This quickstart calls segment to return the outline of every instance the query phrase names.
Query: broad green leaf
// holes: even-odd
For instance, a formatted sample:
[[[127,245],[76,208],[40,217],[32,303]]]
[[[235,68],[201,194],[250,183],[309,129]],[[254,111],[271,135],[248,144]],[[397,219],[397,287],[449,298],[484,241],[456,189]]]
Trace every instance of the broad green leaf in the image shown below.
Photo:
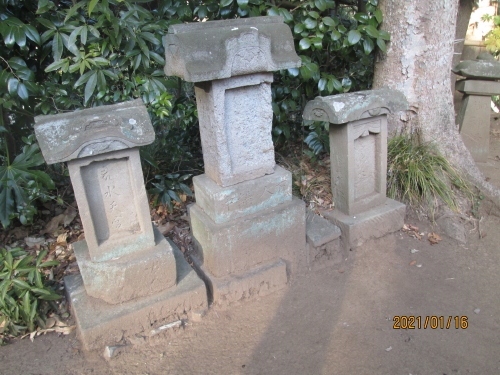
[[[93,71],[88,80],[85,87],[84,94],[84,103],[86,104],[89,100],[93,93],[96,87],[97,83],[97,71]]]
[[[357,30],[350,30],[347,37],[348,38],[348,42],[352,45],[358,43],[361,38],[361,35],[359,31]]]
[[[386,52],[386,46],[385,41],[381,38],[377,38],[377,45],[380,49],[382,52]]]
[[[57,70],[63,67],[67,61],[66,59],[61,59],[61,60],[53,62],[53,63],[46,67],[45,72],[50,72],[56,70]]]
[[[330,17],[324,17],[323,19],[322,17],[322,22],[326,25],[330,27],[333,27],[337,25],[337,22]]]
[[[23,83],[19,83],[17,89],[17,93],[19,97],[23,100],[28,100],[29,95],[26,87]]]
[[[305,50],[311,47],[311,42],[308,38],[304,38],[300,40],[299,45],[299,46],[301,50]]]
[[[56,32],[53,39],[52,44],[52,50],[54,61],[56,61],[60,60],[62,55],[63,49],[63,40],[61,34],[58,32]]]
[[[379,32],[379,38],[384,39],[382,40],[389,41],[390,39],[390,35],[387,31],[383,30],[378,30]]]
[[[243,7],[247,6],[249,1],[247,0],[237,0],[238,6]]]
[[[379,24],[382,23],[383,19],[383,15],[380,9],[377,9],[374,13],[374,15],[376,19]]]
[[[291,76],[296,77],[299,75],[299,69],[297,68],[291,68],[287,70],[289,71],[288,72]]]
[[[370,25],[369,25],[365,27],[365,30],[368,35],[373,38],[377,38],[379,37],[379,33],[377,29],[374,27]]]
[[[374,47],[374,44],[372,40],[368,38],[367,38],[363,40],[363,46],[365,54],[369,54],[373,51]]]
[[[326,1],[324,0],[315,0],[314,3],[317,9],[318,9],[322,12],[328,8],[328,5]]]
[[[325,90],[327,84],[327,80],[325,78],[321,78],[318,82],[318,89],[321,91]]]
[[[311,11],[307,13],[309,17],[312,17],[314,19],[318,19],[320,16],[318,12],[314,11]]]
[[[202,20],[206,18],[208,14],[208,10],[206,5],[201,5],[198,10],[198,12],[197,14],[200,20]]]
[[[90,0],[88,7],[88,15],[90,16],[93,11],[99,0]]]
[[[233,2],[233,0],[221,0],[220,2],[220,6],[223,7],[225,7],[231,5]]]
[[[303,24],[301,23],[297,23],[296,25],[295,23],[294,29],[294,33],[299,34],[304,31],[305,28]]]
[[[339,40],[342,36],[342,34],[337,30],[333,30],[331,33],[331,37],[333,41],[335,41]]]
[[[41,45],[41,40],[39,32],[36,29],[36,28],[31,25],[25,25],[25,32],[27,37],[34,42],[39,45]]]
[[[312,29],[316,28],[317,24],[317,21],[311,18],[307,18],[304,22],[305,27],[308,29]]]
[[[13,95],[13,94],[17,93],[17,90],[19,82],[17,78],[10,78],[8,81],[7,86],[9,94]]]

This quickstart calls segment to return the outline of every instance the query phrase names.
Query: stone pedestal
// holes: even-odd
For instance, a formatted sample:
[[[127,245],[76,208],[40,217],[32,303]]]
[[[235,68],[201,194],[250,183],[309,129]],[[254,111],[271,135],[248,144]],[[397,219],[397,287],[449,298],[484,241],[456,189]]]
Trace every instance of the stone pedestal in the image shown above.
[[[462,100],[462,104],[457,117],[461,136],[464,143],[477,163],[487,163],[489,151],[490,127],[491,99],[491,95],[500,95],[500,82],[472,79],[467,79],[456,82],[456,89],[465,94]]]
[[[350,247],[359,246],[369,238],[379,237],[399,229],[404,225],[404,216],[400,213],[406,207],[400,203],[386,199],[387,147],[387,114],[406,109],[407,104],[403,94],[387,89],[374,90],[326,97],[318,97],[306,105],[303,116],[304,120],[323,121],[330,123],[331,187],[336,210],[324,215],[341,228],[343,237]],[[388,226],[380,225],[381,220],[394,223]]]
[[[303,202],[292,198],[291,190],[292,182],[290,173],[275,165],[274,150],[271,136],[272,120],[271,91],[272,71],[300,66],[300,58],[295,54],[292,33],[280,17],[257,17],[247,19],[207,22],[172,26],[164,39],[166,58],[165,72],[195,83],[195,88],[205,169],[205,174],[193,178],[196,202],[189,210],[192,232],[204,262],[199,265],[211,281],[215,302],[229,302],[255,295],[266,294],[284,286],[290,273],[305,265],[307,258],[305,250],[305,207]]]
[[[35,118],[35,133],[47,163],[67,162],[85,234],[85,240],[75,243],[74,248],[82,277],[66,279],[67,288],[81,336],[87,349],[106,343],[107,336],[112,341],[116,335],[112,334],[111,326],[118,326],[132,316],[128,313],[137,308],[134,314],[144,314],[145,319],[155,309],[168,306],[168,301],[157,296],[174,294],[189,270],[182,256],[175,256],[176,249],[152,226],[149,214],[149,207],[143,180],[138,147],[154,141],[154,132],[145,107],[139,99],[131,102],[51,116],[42,116]],[[200,280],[192,276],[188,289],[198,294],[205,284]],[[125,331],[136,334],[146,326],[131,322]],[[196,298],[195,307],[206,305],[206,298]],[[106,320],[91,318],[102,314],[106,315]],[[154,325],[163,318],[158,317],[149,324]],[[178,270],[183,270],[184,276],[180,277]],[[90,332],[99,331],[98,337]]]

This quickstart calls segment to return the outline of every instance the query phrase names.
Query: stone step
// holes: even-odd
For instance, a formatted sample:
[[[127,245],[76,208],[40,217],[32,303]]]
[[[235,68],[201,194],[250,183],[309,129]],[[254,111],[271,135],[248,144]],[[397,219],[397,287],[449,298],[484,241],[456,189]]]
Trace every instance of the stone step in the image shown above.
[[[345,256],[343,247],[341,241],[341,232],[340,228],[322,217],[308,210],[306,217],[306,247],[308,254],[308,263],[310,269],[316,269],[328,266],[334,266],[339,265],[344,262]]]

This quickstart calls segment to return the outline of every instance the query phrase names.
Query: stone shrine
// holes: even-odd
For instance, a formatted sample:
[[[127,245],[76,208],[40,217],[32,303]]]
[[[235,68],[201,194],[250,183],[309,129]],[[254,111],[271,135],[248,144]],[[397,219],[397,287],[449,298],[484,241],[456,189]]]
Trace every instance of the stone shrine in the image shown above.
[[[276,165],[271,134],[272,123],[271,86],[274,70],[300,67],[301,61],[295,52],[291,31],[281,17],[255,17],[243,19],[203,22],[171,26],[164,40],[166,58],[165,73],[195,83],[195,88],[205,169],[205,174],[193,178],[196,202],[189,210],[192,232],[200,253],[198,263],[210,280],[215,302],[233,301],[255,294],[262,295],[284,287],[290,274],[307,263],[305,248],[305,207],[303,202],[292,197],[292,174]]]
[[[306,104],[303,115],[304,120],[323,121],[329,123],[331,171],[331,184],[335,210],[323,213],[325,217],[339,227],[349,247],[357,247],[370,238],[377,238],[403,228],[406,205],[386,197],[387,151],[387,114],[407,109],[408,105],[405,98],[400,92],[384,89],[364,91],[324,97],[318,97]]]
[[[206,296],[204,284],[191,269],[178,249],[171,243],[152,225],[139,156],[139,147],[153,142],[155,135],[146,108],[140,100],[95,108],[64,114],[35,117],[35,132],[43,155],[47,163],[67,162],[86,238],[73,244],[81,275],[65,277],[66,288],[82,341],[87,349],[119,341],[125,336],[139,334],[149,327],[154,330],[161,322],[176,320],[190,309],[206,307]]]
[[[485,163],[487,162],[489,151],[491,100],[491,95],[500,95],[500,82],[496,81],[500,79],[500,62],[496,61],[489,53],[486,52],[479,54],[476,60],[470,60],[462,61],[451,70],[456,74],[465,77],[465,79],[457,81],[455,88],[464,94],[462,101],[462,105],[457,116],[457,121],[459,125],[459,130],[463,141],[476,162]]]

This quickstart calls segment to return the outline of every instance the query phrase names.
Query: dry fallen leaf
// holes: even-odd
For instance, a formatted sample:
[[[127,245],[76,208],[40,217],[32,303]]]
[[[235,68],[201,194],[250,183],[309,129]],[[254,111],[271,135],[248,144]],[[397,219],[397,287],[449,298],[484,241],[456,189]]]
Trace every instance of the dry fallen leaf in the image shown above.
[[[25,237],[24,240],[28,248],[37,247],[39,248],[46,241],[44,237]]]
[[[171,221],[168,222],[162,225],[158,226],[158,230],[164,235],[165,235],[168,233],[175,227],[175,223]]]
[[[409,263],[410,266],[414,266],[417,262],[418,261],[414,260]]]
[[[432,232],[428,234],[428,239],[432,246],[433,245],[439,243],[442,239],[439,235],[433,232]]]
[[[74,219],[77,215],[77,210],[72,206],[68,206],[66,210],[65,210],[63,214],[64,216],[63,220],[63,224],[65,227],[69,225]]]
[[[51,219],[48,223],[45,228],[41,233],[47,233],[51,234],[57,231],[58,227],[64,222],[65,215],[64,214],[60,214]]]
[[[59,245],[66,245],[67,243],[67,241],[68,233],[61,233],[57,238],[56,244],[57,243]]]

